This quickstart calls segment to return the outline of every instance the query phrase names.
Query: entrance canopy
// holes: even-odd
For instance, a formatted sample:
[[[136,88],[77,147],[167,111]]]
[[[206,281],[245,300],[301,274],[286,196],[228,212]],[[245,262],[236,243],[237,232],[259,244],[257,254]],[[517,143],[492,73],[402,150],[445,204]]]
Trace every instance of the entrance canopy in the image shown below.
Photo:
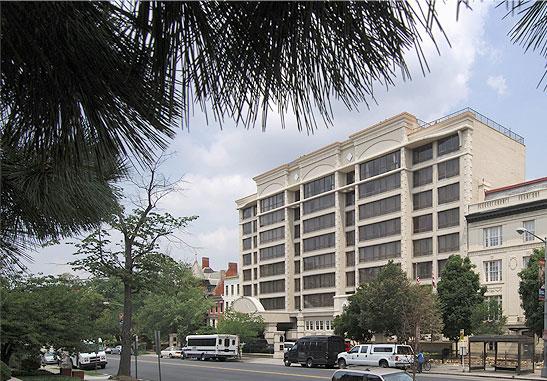
[[[469,370],[474,370],[492,368],[496,371],[514,371],[518,374],[534,372],[534,351],[535,349],[533,337],[521,335],[481,335],[469,337],[469,346],[468,350],[469,366]]]

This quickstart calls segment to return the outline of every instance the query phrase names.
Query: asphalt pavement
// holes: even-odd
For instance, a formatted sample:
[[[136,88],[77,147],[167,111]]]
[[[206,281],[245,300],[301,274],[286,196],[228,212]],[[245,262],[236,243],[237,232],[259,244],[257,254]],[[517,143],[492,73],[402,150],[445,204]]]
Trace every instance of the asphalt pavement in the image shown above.
[[[228,361],[224,362],[171,359],[163,358],[161,362],[161,381],[273,381],[305,381],[320,380],[329,381],[335,369],[314,368],[310,369],[295,365],[286,368],[279,359],[279,365],[250,363],[243,361]],[[138,356],[138,378],[148,381],[160,381],[157,358],[153,356]],[[417,376],[417,380],[422,381],[438,380],[447,381],[459,381],[463,380],[472,381],[485,381],[487,378],[478,378],[467,376],[457,376],[439,375],[423,373]],[[106,369],[100,371],[112,375],[116,374],[119,362],[119,356],[109,355]],[[133,357],[132,370],[132,376],[134,376],[135,367]]]

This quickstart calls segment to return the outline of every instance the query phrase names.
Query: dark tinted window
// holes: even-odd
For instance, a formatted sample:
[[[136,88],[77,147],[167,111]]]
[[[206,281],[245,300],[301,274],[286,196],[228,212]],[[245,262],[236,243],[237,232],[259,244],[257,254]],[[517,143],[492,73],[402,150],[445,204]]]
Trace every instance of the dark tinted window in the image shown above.
[[[415,257],[432,255],[433,250],[432,249],[432,238],[426,238],[424,239],[414,240],[413,243],[413,256]]]
[[[454,233],[452,234],[445,235],[441,236],[438,236],[438,253],[442,253],[455,251],[459,251],[459,233]]]
[[[359,262],[366,262],[379,260],[391,258],[400,257],[401,253],[401,245],[400,241],[395,241],[382,244],[375,245],[363,247],[359,248]]]
[[[335,245],[335,233],[329,233],[314,237],[303,239],[303,251],[306,252],[327,248],[334,247]]]
[[[414,149],[412,153],[413,160],[413,164],[416,164],[425,161],[430,160],[433,156],[432,143],[419,147]]]
[[[413,232],[416,233],[424,232],[433,230],[432,229],[432,214],[427,214],[425,215],[413,217]]]
[[[375,159],[366,162],[360,165],[360,179],[363,180],[396,169],[400,167],[400,151],[396,151],[391,153]]]
[[[438,178],[439,180],[452,177],[459,175],[459,158],[455,158],[444,162],[438,163],[437,166]]]
[[[334,175],[332,174],[308,183],[304,184],[304,198],[306,198],[334,189]]]
[[[359,198],[367,197],[400,188],[400,173],[398,172],[391,175],[387,176],[359,185]]]
[[[428,184],[432,182],[432,168],[431,166],[413,172],[413,187],[416,187]]]
[[[284,243],[279,245],[273,246],[265,248],[260,249],[260,259],[262,260],[266,260],[279,257],[283,257],[285,254],[285,247]],[[249,258],[249,262],[250,264],[250,260]]]
[[[269,210],[274,209],[280,207],[284,205],[284,193],[282,192],[264,199],[260,201],[261,205],[261,212],[263,213]]]
[[[285,309],[285,297],[279,297],[275,298],[260,298],[260,301],[263,306],[265,310],[276,310]]]
[[[359,206],[359,219],[370,218],[398,211],[400,211],[400,203],[401,199],[400,195],[390,197],[386,198],[372,202],[364,204]]]
[[[450,209],[445,211],[439,212],[438,213],[437,217],[438,223],[438,227],[439,229],[459,225],[459,208],[453,208],[455,209]]]
[[[456,151],[459,149],[459,138],[458,134],[456,134],[440,140],[439,139],[437,149],[438,147],[438,156],[441,156],[448,153]]]
[[[400,218],[399,218],[389,220],[371,224],[365,225],[359,227],[359,239],[360,241],[373,239],[385,237],[401,233],[400,232]]]
[[[432,205],[432,192],[433,191],[430,190],[422,192],[414,194],[413,195],[413,210],[417,210],[429,207],[433,206]]]
[[[285,216],[285,212],[283,209],[264,215],[260,216],[260,226],[266,226],[283,221],[284,221]]]
[[[454,183],[456,184],[452,184],[438,188],[438,204],[441,204],[455,201],[459,200],[460,191],[460,187],[459,183]]]
[[[307,271],[317,269],[326,268],[330,268],[335,266],[335,253],[329,253],[327,254],[319,255],[303,258],[304,266],[304,271]]]
[[[303,213],[304,215],[328,208],[335,206],[335,193],[330,194],[326,195],[307,201],[303,202]]]
[[[391,353],[393,352],[393,348],[391,347],[374,347],[373,350],[374,353]]]
[[[305,220],[304,219],[303,226],[303,230],[305,234],[310,232],[328,228],[333,227],[335,223],[335,213],[330,213],[325,215],[324,215]]]

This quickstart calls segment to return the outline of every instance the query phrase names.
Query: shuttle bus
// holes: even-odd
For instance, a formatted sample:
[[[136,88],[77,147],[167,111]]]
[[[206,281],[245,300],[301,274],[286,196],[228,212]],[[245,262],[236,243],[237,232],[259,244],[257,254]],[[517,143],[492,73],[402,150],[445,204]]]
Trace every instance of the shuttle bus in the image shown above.
[[[235,358],[239,357],[239,337],[235,335],[227,335],[220,334],[216,335],[190,335],[186,337],[186,346],[183,351],[185,357],[203,360],[216,359],[220,361],[224,361],[229,358]]]

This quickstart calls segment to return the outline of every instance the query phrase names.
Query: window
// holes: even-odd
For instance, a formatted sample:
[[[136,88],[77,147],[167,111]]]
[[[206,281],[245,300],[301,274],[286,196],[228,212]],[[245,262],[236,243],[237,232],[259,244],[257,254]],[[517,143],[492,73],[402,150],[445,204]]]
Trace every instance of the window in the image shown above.
[[[328,254],[318,255],[304,258],[303,261],[304,271],[306,271],[324,268],[331,268],[335,266],[335,253],[330,253]]]
[[[254,294],[255,296],[258,295],[258,286],[257,284],[253,284]]]
[[[332,207],[334,207],[335,203],[335,193],[330,194],[326,195],[307,201],[303,202],[303,214],[309,214],[314,212]]]
[[[351,272],[346,272],[346,287],[351,287],[355,286],[355,272],[353,271],[349,271]]]
[[[359,185],[359,197],[361,198],[368,197],[400,188],[400,173],[398,172],[391,175],[387,176]]]
[[[503,311],[502,300],[502,295],[495,295],[491,296],[487,296],[486,295],[485,300],[488,305],[488,320],[492,320],[497,321],[501,318],[501,314],[499,313]]]
[[[231,294],[233,297],[235,295],[234,290],[234,285],[232,284],[231,286],[230,284]]]
[[[532,256],[524,256],[523,259],[523,268],[527,268],[529,264],[531,257]]]
[[[243,265],[246,266],[251,265],[251,255],[250,253],[248,254],[243,255]]]
[[[525,242],[532,241],[536,238],[531,234],[530,233],[536,233],[535,232],[535,221],[533,220],[526,220],[528,221],[523,221],[523,228],[530,232],[525,232],[523,236],[523,238]]]
[[[348,211],[345,214],[345,222],[347,227],[356,225],[355,224],[355,211],[354,210]]]
[[[300,310],[301,308],[301,300],[300,296],[294,296],[294,300],[295,308],[296,310]]]
[[[487,247],[500,246],[502,243],[502,227],[501,225],[499,226],[495,226],[483,229],[484,241],[484,246]]]
[[[437,144],[437,152],[438,156],[441,156],[458,150],[459,148],[459,137],[457,133],[453,135],[443,139],[440,139]]]
[[[300,291],[301,287],[300,282],[300,278],[296,278],[295,280],[294,278],[294,284],[295,292],[296,292]]]
[[[246,296],[252,296],[252,290],[251,285],[244,285],[243,288],[243,295]]]
[[[251,234],[252,232],[252,222],[248,222],[248,223],[243,224],[243,233],[244,235]]]
[[[244,270],[243,273],[243,279],[244,281],[248,281],[252,279],[252,274],[251,269],[247,269],[249,270]]]
[[[295,225],[294,228],[294,237],[295,239],[300,238],[300,225]]]
[[[438,253],[452,252],[459,251],[459,233],[455,233],[451,234],[439,236],[438,237]]]
[[[431,231],[433,223],[432,222],[432,214],[427,214],[425,215],[424,215],[413,217],[413,232],[416,233]]]
[[[277,228],[261,232],[260,233],[260,243],[263,244],[274,241],[282,239],[285,237],[285,228],[286,227],[282,226]]]
[[[300,266],[301,268],[300,264],[300,260],[296,260],[298,261],[294,261],[295,273],[296,274],[300,274],[301,271]]]
[[[366,162],[360,165],[360,179],[362,180],[388,172],[396,169],[400,167],[400,151],[396,151],[380,157]]]
[[[361,220],[366,218],[370,218],[399,211],[400,211],[400,202],[401,198],[399,194],[394,196],[390,197],[364,204],[359,206],[359,219]]]
[[[274,258],[283,257],[285,254],[285,247],[284,243],[279,245],[273,246],[260,249],[260,260],[266,260]]]
[[[285,220],[285,211],[283,209],[264,215],[260,216],[260,225],[261,227],[270,225],[272,224],[281,222]]]
[[[364,225],[359,227],[359,240],[361,241],[368,240],[385,237],[398,234],[400,233],[400,218],[397,218],[372,224]]]
[[[300,190],[296,190],[294,193],[294,202],[300,201]]]
[[[438,204],[442,204],[459,200],[460,192],[460,187],[459,183],[455,183],[446,186],[440,187],[438,189]]]
[[[438,221],[437,221],[439,230],[440,229],[445,228],[453,226],[458,226],[459,224],[459,208],[453,208],[455,209],[450,209],[445,211],[439,212],[438,211],[437,217]]]
[[[327,273],[325,274],[321,274],[306,276],[304,276],[303,280],[304,288],[305,290],[310,289],[324,288],[335,287],[335,273]]]
[[[485,281],[488,282],[498,282],[502,281],[502,260],[495,260],[491,261],[484,261]]]
[[[346,242],[346,247],[354,246],[355,244],[355,231],[353,230],[349,231],[348,230],[345,234]]]
[[[307,233],[328,228],[335,226],[335,213],[328,213],[330,214],[323,215],[305,220],[304,219],[303,225],[303,229],[304,233]]]
[[[247,219],[250,218],[254,215],[253,211],[255,207],[253,206],[245,208],[242,212],[243,218],[243,219]]]
[[[281,310],[285,309],[285,297],[277,297],[275,298],[260,298],[260,301],[265,310]]]
[[[245,238],[247,239],[243,239],[242,244],[243,250],[250,250],[252,247],[252,238]]]
[[[399,241],[392,242],[381,244],[363,247],[359,248],[359,261],[360,263],[386,259],[400,257],[401,255],[401,242]]]
[[[359,269],[359,280],[360,284],[367,283],[374,280],[376,278],[383,267],[384,266],[377,266],[379,267],[374,267]]]
[[[454,159],[448,160],[437,164],[438,180],[450,178],[459,175],[460,164],[459,163],[459,157]]]
[[[413,160],[413,164],[416,164],[432,159],[433,155],[432,143],[430,143],[414,149],[413,150],[412,154]]]
[[[354,266],[355,264],[355,252],[353,251],[348,251],[350,252],[346,252],[346,265],[347,267]]]
[[[345,206],[351,206],[355,204],[355,194],[352,190],[352,192],[345,193]]]
[[[294,256],[296,257],[300,256],[301,249],[300,248],[300,242],[298,242],[294,244]]]
[[[323,293],[321,294],[314,294],[304,295],[304,308],[330,307],[334,306],[334,293]]]
[[[432,166],[427,167],[413,172],[413,187],[423,186],[424,185],[432,183]]]
[[[413,194],[413,208],[414,210],[418,210],[430,207],[432,206],[432,192],[433,191],[430,190],[426,191]]]
[[[293,210],[294,216],[294,221],[299,221],[300,219],[300,207],[298,207]]]
[[[331,330],[332,328],[331,329],[332,325],[332,322],[330,320],[326,320],[325,323],[325,329],[327,330]]]
[[[257,257],[257,252],[253,252],[253,263],[256,264],[258,262]]]
[[[274,209],[278,208],[284,205],[284,193],[282,192],[264,199],[260,201],[261,208],[261,212],[263,213],[268,211]]]
[[[284,278],[279,280],[263,282],[260,282],[260,293],[263,294],[281,292],[285,292],[285,282]]]
[[[413,263],[413,271],[414,279],[431,279],[432,275],[432,262],[431,261],[427,262]]]
[[[437,260],[437,271],[438,277],[441,277],[442,275],[442,273],[448,261],[448,259]]]
[[[225,295],[228,296],[229,294],[229,287],[227,284],[225,287]]]
[[[350,172],[346,173],[346,185],[347,185],[351,184],[355,182],[355,171]]]
[[[432,238],[426,238],[424,239],[414,240],[413,243],[413,256],[416,257],[432,255],[433,252],[432,247]]]
[[[280,275],[285,273],[285,263],[283,262],[279,262],[275,263],[266,265],[261,265],[260,268],[260,276],[262,277]]]
[[[333,247],[335,246],[335,233],[330,233],[308,238],[303,240],[303,251],[306,252]]]
[[[308,183],[304,184],[304,198],[312,197],[312,196],[329,191],[334,189],[334,174],[332,174]]]

